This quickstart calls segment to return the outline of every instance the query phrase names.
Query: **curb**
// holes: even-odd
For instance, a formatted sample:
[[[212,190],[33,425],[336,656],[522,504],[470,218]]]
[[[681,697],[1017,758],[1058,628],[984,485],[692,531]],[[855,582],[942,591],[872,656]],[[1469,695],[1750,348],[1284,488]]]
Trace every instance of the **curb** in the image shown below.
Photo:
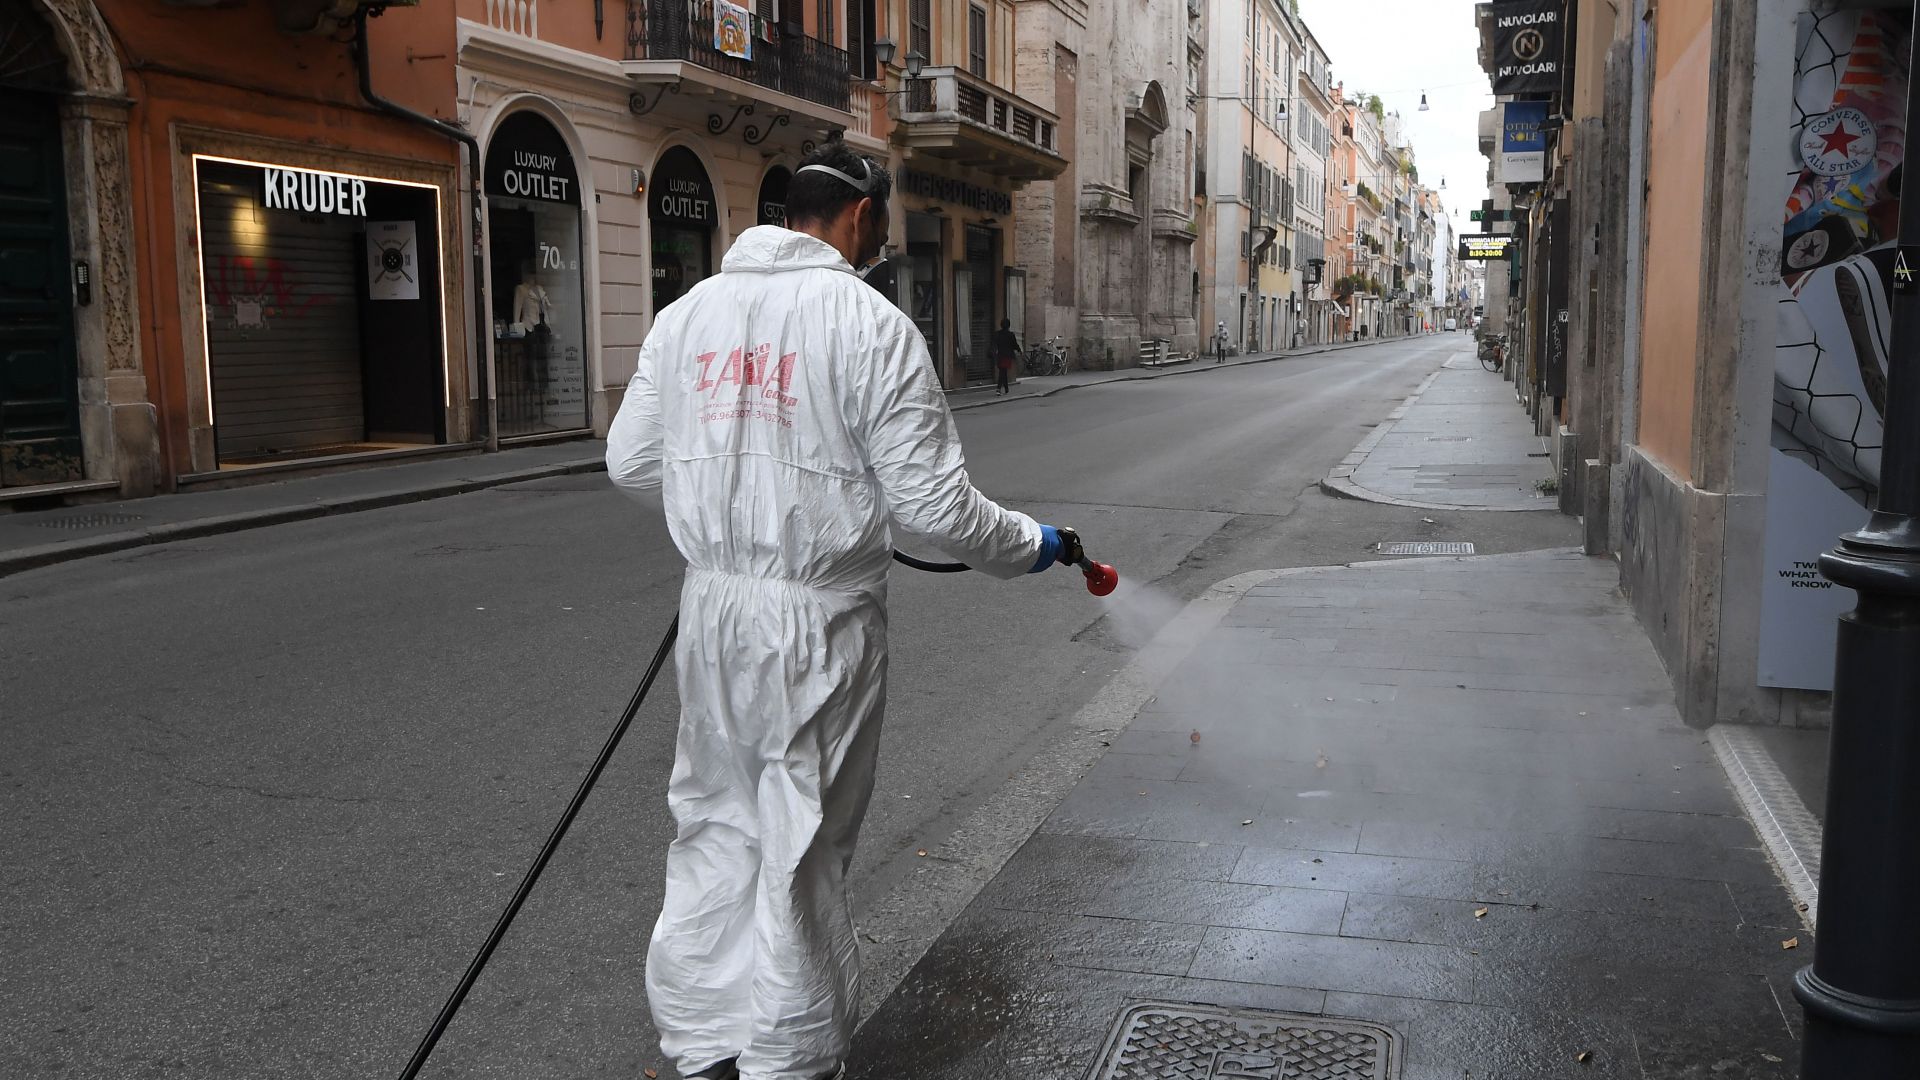
[[[1233,369],[1235,368],[1411,340],[1407,338],[1391,338],[1352,343],[1338,343],[1251,359],[1237,360],[1231,363],[1182,366],[1178,369],[1144,371],[1138,374],[1088,382],[1063,385],[1031,394],[998,396],[988,400],[957,403],[949,402],[949,410],[955,412],[1045,398],[1076,389]]]
[[[1737,725],[1717,724],[1708,729],[1708,738],[1742,807],[1759,836],[1776,871],[1802,914],[1805,929],[1813,931],[1817,922],[1819,880],[1823,837],[1821,825],[1780,771],[1770,754],[1750,730]]]
[[[144,529],[118,532],[0,552],[0,577],[50,565],[157,544],[206,537],[343,514],[385,508],[524,482],[605,470],[604,458],[587,458],[478,477],[460,478],[414,488],[335,497],[304,503],[155,525]]]
[[[1375,491],[1351,480],[1352,475],[1391,430],[1430,388],[1444,371],[1444,367],[1429,374],[1418,387],[1337,465],[1317,485],[1321,492],[1332,497],[1423,510],[1493,512],[1534,512],[1557,509],[1553,503],[1536,506],[1491,506],[1427,502],[1404,499]]]

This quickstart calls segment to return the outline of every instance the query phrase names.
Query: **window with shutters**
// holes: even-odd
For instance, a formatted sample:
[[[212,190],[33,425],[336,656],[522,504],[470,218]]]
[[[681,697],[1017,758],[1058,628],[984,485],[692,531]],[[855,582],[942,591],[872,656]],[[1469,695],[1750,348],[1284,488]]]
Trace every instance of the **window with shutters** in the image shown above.
[[[931,45],[931,0],[910,0],[909,25],[909,52],[918,52],[929,65],[936,65],[939,59],[933,56]]]
[[[968,70],[977,77],[983,79],[987,77],[987,14],[984,8],[974,4],[969,8],[968,29]]]
[[[835,0],[818,0],[816,24],[816,35],[819,40],[830,44],[835,43]]]
[[[871,81],[879,77],[878,64],[872,48],[874,19],[874,0],[847,0],[846,11],[847,46],[852,74],[864,80]]]

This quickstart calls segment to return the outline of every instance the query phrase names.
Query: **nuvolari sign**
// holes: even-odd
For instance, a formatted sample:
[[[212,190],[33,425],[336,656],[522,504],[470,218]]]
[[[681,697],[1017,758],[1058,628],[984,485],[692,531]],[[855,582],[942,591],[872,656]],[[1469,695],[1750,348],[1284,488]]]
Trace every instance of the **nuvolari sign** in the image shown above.
[[[1497,95],[1556,93],[1562,89],[1561,61],[1563,0],[1495,0],[1487,14],[1492,23],[1495,67],[1492,73],[1492,90]]]
[[[1465,236],[1460,240],[1457,258],[1463,261],[1476,261],[1503,260],[1508,258],[1512,236],[1505,234]]]

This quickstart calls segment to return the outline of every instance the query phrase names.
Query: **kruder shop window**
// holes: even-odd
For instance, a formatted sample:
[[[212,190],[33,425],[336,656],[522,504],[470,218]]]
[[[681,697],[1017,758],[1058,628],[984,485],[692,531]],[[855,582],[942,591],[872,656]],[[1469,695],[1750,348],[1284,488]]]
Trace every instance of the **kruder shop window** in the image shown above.
[[[439,188],[385,181],[345,173],[195,156],[208,383],[218,461],[224,468],[444,441],[447,399],[439,241]]]
[[[584,429],[588,426],[586,383],[581,194],[573,158],[558,131],[540,115],[522,110],[503,119],[488,144],[485,166],[498,424],[502,438]]]

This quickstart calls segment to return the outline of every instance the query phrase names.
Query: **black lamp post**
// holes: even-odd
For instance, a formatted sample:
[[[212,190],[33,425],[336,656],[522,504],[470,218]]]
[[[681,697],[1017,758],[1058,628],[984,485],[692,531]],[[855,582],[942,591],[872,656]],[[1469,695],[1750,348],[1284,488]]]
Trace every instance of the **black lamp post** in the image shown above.
[[[1839,620],[1829,771],[1814,961],[1795,976],[1794,991],[1808,1019],[1799,1075],[1805,1080],[1858,1080],[1913,1076],[1920,1059],[1920,922],[1913,914],[1920,887],[1920,292],[1909,268],[1920,271],[1920,200],[1920,195],[1900,207],[1879,492],[1869,521],[1819,560],[1824,576],[1857,592],[1857,607]],[[1920,118],[1920,78],[1908,81],[1907,118]]]

